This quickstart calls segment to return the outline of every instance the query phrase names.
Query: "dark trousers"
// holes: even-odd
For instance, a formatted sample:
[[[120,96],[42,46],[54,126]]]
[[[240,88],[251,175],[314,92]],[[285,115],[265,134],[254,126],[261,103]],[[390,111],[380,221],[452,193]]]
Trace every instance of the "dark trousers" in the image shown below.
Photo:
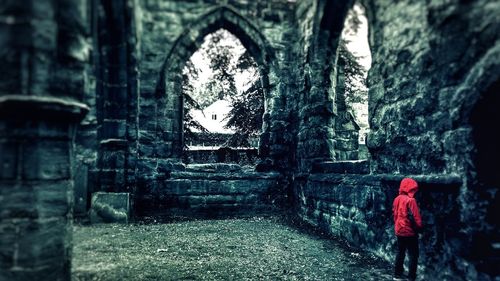
[[[403,266],[406,252],[408,249],[409,259],[410,264],[409,269],[408,277],[411,281],[416,279],[416,273],[418,261],[419,252],[418,243],[418,236],[405,237],[401,236],[397,236],[398,251],[395,262],[395,276],[401,276],[404,270]]]

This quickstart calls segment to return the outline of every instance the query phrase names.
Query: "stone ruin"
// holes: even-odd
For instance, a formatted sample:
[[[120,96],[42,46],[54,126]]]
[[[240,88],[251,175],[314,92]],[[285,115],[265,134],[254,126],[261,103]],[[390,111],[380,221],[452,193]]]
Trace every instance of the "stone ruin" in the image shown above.
[[[344,20],[354,1],[298,0],[249,1],[245,0],[93,0],[3,1],[0,5],[0,165],[0,280],[70,280],[72,218],[88,214],[93,193],[124,193],[133,219],[151,215],[206,217],[291,211],[310,224],[390,261],[395,254],[391,207],[400,179],[410,175],[422,186],[418,196],[425,224],[420,253],[421,273],[426,280],[498,280],[500,251],[499,220],[499,149],[495,134],[499,119],[500,47],[498,38],[500,5],[497,1],[416,1],[360,0],[367,13],[373,64],[368,76],[370,132],[367,139],[369,159],[354,161],[356,150],[343,133],[346,116],[337,51]],[[222,27],[237,36],[258,63],[265,96],[265,113],[260,141],[258,165],[251,169],[229,164],[185,165],[181,159],[183,140],[181,76],[184,63],[200,45],[204,37]]]

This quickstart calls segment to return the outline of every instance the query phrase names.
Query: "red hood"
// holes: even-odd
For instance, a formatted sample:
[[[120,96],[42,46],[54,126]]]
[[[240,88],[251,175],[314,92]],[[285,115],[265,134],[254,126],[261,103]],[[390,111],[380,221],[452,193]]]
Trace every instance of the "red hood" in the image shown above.
[[[399,192],[399,194],[406,194],[410,197],[414,197],[414,195],[418,190],[418,185],[416,181],[410,178],[404,178],[401,182]]]

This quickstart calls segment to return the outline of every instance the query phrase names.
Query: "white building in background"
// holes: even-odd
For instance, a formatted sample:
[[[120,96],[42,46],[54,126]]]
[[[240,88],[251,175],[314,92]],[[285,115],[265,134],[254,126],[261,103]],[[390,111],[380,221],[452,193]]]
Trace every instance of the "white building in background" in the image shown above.
[[[228,123],[225,119],[229,113],[232,107],[229,101],[223,100],[218,100],[202,110],[191,109],[191,116],[210,132],[212,133],[233,134],[235,133],[235,130],[223,128]]]
[[[353,103],[350,105],[354,117],[356,122],[359,126],[360,127],[359,134],[359,143],[361,144],[365,144],[366,142],[366,135],[367,135],[369,131],[368,114],[368,106],[367,104],[359,103]]]

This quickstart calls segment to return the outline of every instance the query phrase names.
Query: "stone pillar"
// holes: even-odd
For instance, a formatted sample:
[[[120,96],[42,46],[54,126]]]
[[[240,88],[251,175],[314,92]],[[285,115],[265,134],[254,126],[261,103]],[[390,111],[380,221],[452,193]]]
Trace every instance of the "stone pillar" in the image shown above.
[[[351,112],[349,112],[346,100],[345,73],[345,61],[339,56],[337,60],[336,71],[337,81],[336,85],[335,102],[337,113],[335,117],[335,152],[336,160],[358,160],[359,138],[359,132],[360,128]]]
[[[70,280],[71,250],[71,216],[73,184],[71,166],[74,129],[89,108],[74,99],[78,94],[80,78],[77,74],[85,57],[84,48],[77,43],[82,41],[81,33],[75,30],[74,25],[62,25],[65,15],[73,20],[77,18],[78,13],[70,15],[66,12],[75,12],[79,2],[33,0],[4,2],[0,10],[0,86],[0,280]],[[71,38],[64,38],[65,34],[71,34]]]
[[[128,162],[132,160],[129,156],[129,142],[137,139],[135,114],[137,105],[137,74],[134,50],[135,38],[132,33],[133,7],[127,5],[127,1],[102,1],[104,18],[100,23],[102,35],[99,39],[100,62],[101,66],[100,78],[103,82],[100,88],[100,110],[99,117],[100,129],[98,133],[99,145],[98,159],[100,187],[100,191],[127,191],[129,187],[127,183],[134,175],[134,169]]]
[[[16,95],[0,96],[0,165],[0,220],[0,280],[70,280],[71,248],[71,218],[73,186],[71,166],[72,139],[76,125],[87,109],[83,104],[55,98]]]
[[[298,156],[300,160],[300,170],[305,171],[309,171],[313,163],[335,160],[334,143],[334,120],[336,113],[336,108],[334,105],[334,96],[331,92],[332,85],[329,77],[335,57],[327,51],[329,37],[327,32],[321,29],[321,35],[319,35],[314,47],[314,51],[309,63],[310,79],[310,88],[304,99],[302,107],[299,112],[302,123],[299,130],[299,135]]]

